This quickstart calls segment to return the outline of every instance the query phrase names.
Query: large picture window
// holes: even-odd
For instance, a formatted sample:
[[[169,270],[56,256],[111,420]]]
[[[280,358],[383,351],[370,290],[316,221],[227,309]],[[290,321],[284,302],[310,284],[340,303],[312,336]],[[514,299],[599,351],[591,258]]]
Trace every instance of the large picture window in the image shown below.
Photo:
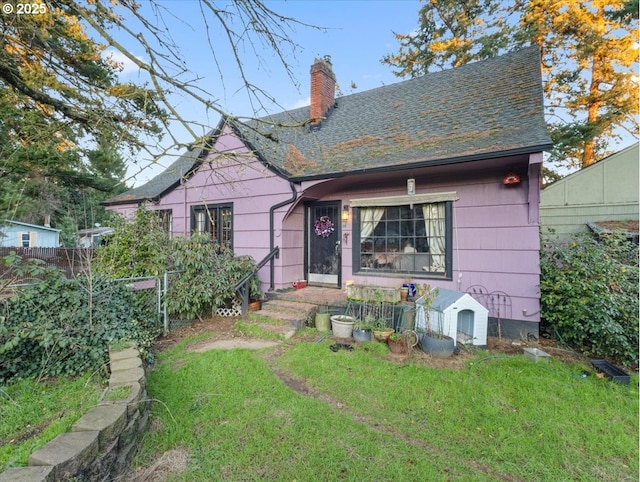
[[[191,227],[192,233],[207,234],[211,237],[212,242],[232,248],[233,248],[232,237],[233,230],[232,221],[232,204],[222,204],[218,205],[196,206],[192,207],[192,212]]]
[[[381,205],[375,205],[376,200],[352,201],[354,216],[354,267],[356,272],[409,273],[443,277],[451,277],[452,215],[452,201],[447,199],[454,196],[424,196],[415,198],[416,203],[404,204],[407,200],[406,195],[393,198],[380,198]],[[435,202],[419,202],[422,200],[435,200]]]

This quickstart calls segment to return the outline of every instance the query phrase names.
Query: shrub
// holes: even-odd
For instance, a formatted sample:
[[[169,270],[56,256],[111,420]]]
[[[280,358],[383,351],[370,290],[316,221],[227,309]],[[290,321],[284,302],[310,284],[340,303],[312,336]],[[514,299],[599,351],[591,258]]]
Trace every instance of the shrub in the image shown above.
[[[92,263],[92,270],[117,278],[147,276],[161,276],[167,270],[168,258],[170,251],[170,241],[167,233],[162,229],[157,212],[140,207],[132,220],[126,220],[120,216],[113,219],[113,232],[103,236],[105,244],[97,248]]]
[[[140,293],[129,291],[124,283],[114,283],[106,277],[94,274],[67,280],[59,270],[52,269],[47,271],[44,281],[21,289],[2,304],[0,315],[0,382],[16,377],[41,377],[65,375],[73,376],[84,372],[98,370],[108,362],[108,345],[125,340],[135,341],[141,349],[148,347],[160,330],[156,309],[143,309],[140,302]]]
[[[564,341],[582,350],[585,355],[592,356],[611,357],[625,364],[638,364],[638,317],[639,310],[638,267],[638,247],[621,236],[611,235],[598,240],[586,235],[578,235],[568,242],[550,241],[543,244],[541,256],[541,297],[543,321],[553,327]]]
[[[232,250],[211,243],[207,236],[193,235],[189,238],[177,238],[172,240],[173,264],[173,269],[180,271],[179,275],[170,283],[167,303],[168,311],[173,314],[177,314],[185,318],[195,318],[211,312],[219,307],[229,306],[236,298],[235,284],[254,269],[255,264],[252,258],[247,256],[236,256]],[[251,293],[255,295],[255,282]]]
[[[114,225],[114,231],[106,239],[106,245],[96,249],[91,269],[115,278],[143,276],[162,276],[165,272],[178,271],[171,279],[167,301],[167,307],[170,314],[186,319],[200,318],[219,307],[228,306],[236,299],[235,284],[254,269],[255,263],[251,257],[245,256],[236,257],[233,251],[211,242],[209,236],[193,234],[189,237],[177,237],[170,240],[160,226],[157,213],[141,207],[137,210],[134,218],[130,221],[120,217]],[[261,297],[259,280],[255,277],[250,280],[250,295],[256,299]]]

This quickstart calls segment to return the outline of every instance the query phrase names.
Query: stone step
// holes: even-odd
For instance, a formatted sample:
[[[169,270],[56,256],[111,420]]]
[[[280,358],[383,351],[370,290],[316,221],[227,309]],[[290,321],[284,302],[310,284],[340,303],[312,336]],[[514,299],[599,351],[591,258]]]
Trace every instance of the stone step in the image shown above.
[[[318,308],[314,304],[297,301],[291,301],[279,299],[272,299],[263,303],[261,310],[254,312],[257,315],[287,323],[297,329],[303,328],[308,318]]]
[[[309,313],[312,311],[317,309],[317,305],[310,303],[303,302],[299,301],[291,301],[282,299],[274,298],[264,303],[263,306],[276,307],[282,311],[303,312]]]
[[[290,325],[296,328],[302,328],[306,322],[307,316],[304,312],[298,312],[280,311],[276,309],[271,309],[267,306],[262,309],[253,313],[257,315],[275,320],[282,322],[286,322]]]

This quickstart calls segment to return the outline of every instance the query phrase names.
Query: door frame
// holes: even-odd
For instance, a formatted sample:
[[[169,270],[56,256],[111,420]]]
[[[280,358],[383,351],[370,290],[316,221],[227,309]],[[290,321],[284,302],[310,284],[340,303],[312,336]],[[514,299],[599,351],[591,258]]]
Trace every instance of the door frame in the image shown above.
[[[336,200],[334,201],[309,201],[304,203],[304,241],[303,245],[304,253],[304,273],[305,277],[309,283],[318,286],[323,286],[341,288],[342,284],[343,259],[342,256],[342,221],[340,217],[342,210],[342,200]],[[337,241],[340,246],[337,280],[337,284],[331,283],[327,283],[317,282],[311,283],[309,279],[309,247],[312,234],[310,212],[312,208],[317,206],[336,206],[337,210],[337,218],[333,220]]]

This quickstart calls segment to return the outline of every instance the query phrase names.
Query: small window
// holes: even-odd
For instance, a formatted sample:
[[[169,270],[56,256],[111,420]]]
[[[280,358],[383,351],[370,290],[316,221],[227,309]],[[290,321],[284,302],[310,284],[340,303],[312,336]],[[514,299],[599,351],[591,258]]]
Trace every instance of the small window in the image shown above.
[[[232,239],[233,229],[232,219],[233,219],[232,207],[231,203],[218,205],[196,206],[192,207],[191,228],[192,233],[204,234],[208,234],[213,242],[231,248],[233,247]]]
[[[23,247],[27,247],[27,248],[31,246],[31,237],[30,233],[21,233],[21,246]]]
[[[172,227],[173,221],[172,210],[159,210],[157,211],[160,221],[161,227],[169,237],[171,240],[173,232],[173,225]]]

